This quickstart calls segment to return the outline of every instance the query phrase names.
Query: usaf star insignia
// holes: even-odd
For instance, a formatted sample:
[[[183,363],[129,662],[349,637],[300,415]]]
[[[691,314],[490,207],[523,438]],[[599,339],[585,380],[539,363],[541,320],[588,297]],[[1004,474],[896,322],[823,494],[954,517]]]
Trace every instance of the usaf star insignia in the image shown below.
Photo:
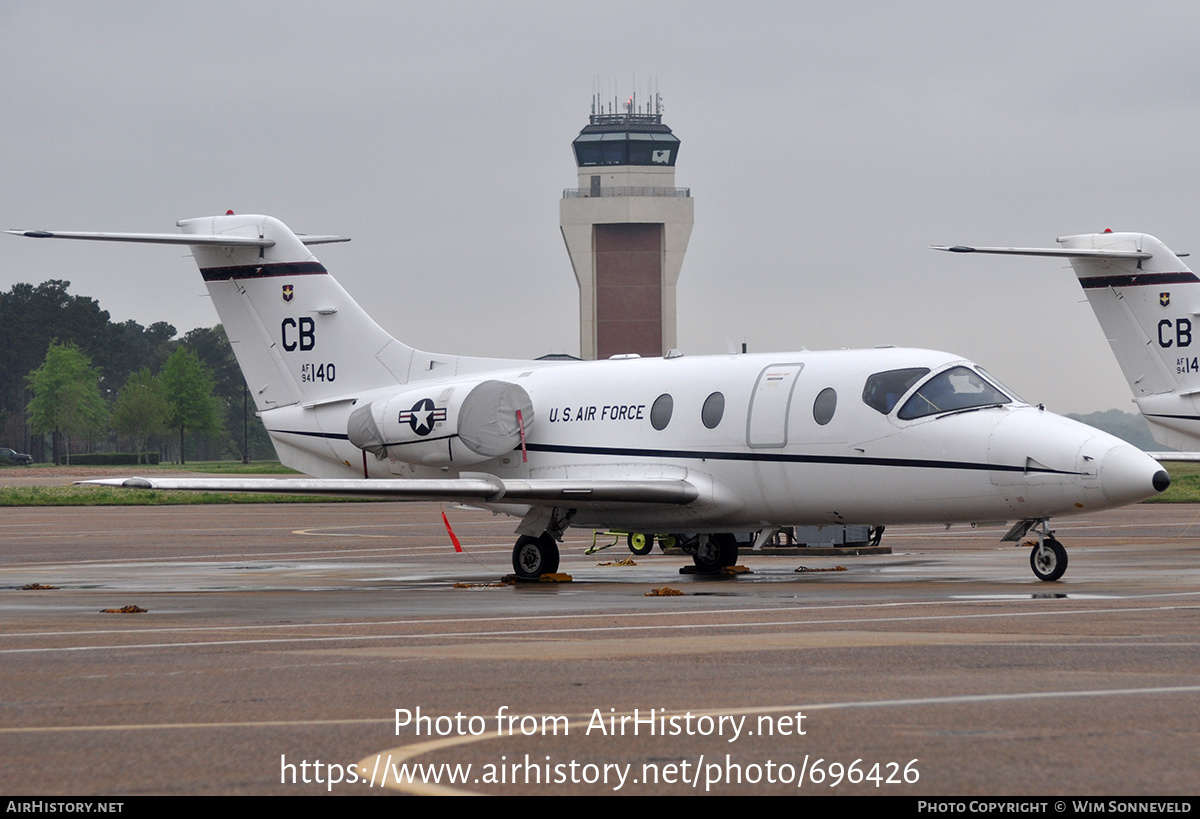
[[[426,398],[420,400],[409,410],[400,412],[398,420],[401,423],[407,422],[416,434],[422,436],[428,435],[433,429],[436,422],[445,421],[447,412],[446,408],[437,408],[431,399]]]

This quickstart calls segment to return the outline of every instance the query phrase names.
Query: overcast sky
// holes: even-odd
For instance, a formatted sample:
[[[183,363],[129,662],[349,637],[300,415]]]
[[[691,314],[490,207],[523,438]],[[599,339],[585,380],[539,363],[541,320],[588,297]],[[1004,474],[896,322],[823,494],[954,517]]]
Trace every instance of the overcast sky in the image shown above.
[[[570,143],[586,123],[595,84],[609,97],[662,91],[666,122],[682,140],[675,184],[693,189],[696,223],[679,283],[679,342],[686,354],[723,353],[729,340],[759,352],[898,344],[948,350],[976,360],[1030,400],[1059,412],[1132,408],[1124,380],[1070,270],[1056,260],[958,257],[927,250],[930,243],[1053,246],[1057,235],[1112,229],[1152,232],[1180,252],[1200,252],[1197,217],[1200,3],[1173,3],[667,3],[609,0],[603,3],[0,2],[0,146],[3,152],[0,227],[171,232],[177,219],[233,211],[276,215],[297,231],[351,235],[352,243],[318,248],[320,259],[390,332],[424,350],[519,357],[578,350],[577,288],[558,227],[558,199],[577,179]],[[0,235],[0,288],[58,277],[99,302],[116,320],[169,321],[181,331],[218,322],[194,265],[175,247],[38,242]]]

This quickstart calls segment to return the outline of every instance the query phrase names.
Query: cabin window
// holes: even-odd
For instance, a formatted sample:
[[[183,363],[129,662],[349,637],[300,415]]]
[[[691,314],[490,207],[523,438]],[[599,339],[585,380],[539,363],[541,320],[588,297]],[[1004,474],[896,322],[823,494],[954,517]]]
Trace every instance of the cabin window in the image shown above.
[[[713,429],[717,427],[722,420],[725,404],[725,400],[722,392],[714,392],[708,396],[703,405],[702,410],[702,420],[705,426],[709,429]]]
[[[828,424],[832,419],[836,410],[837,398],[836,391],[832,388],[825,388],[817,395],[813,408],[813,417],[817,424],[822,425]]]
[[[654,402],[651,408],[650,415],[650,420],[653,428],[660,431],[666,428],[670,421],[673,411],[673,400],[671,394],[661,394]]]
[[[899,411],[898,417],[903,420],[910,420],[940,413],[1000,405],[1011,403],[1011,399],[974,371],[966,367],[958,366],[945,371],[932,378],[918,389]]]
[[[909,368],[882,372],[871,375],[866,382],[862,397],[864,402],[870,407],[885,415],[891,412],[895,405],[914,383],[930,372],[929,368]]]

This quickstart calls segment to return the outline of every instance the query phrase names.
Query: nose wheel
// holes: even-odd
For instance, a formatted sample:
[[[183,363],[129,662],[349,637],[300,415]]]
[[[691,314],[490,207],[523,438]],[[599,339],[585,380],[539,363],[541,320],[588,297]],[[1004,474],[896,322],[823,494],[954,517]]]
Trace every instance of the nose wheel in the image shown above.
[[[1002,539],[1002,542],[1020,543],[1029,534],[1035,535],[1037,540],[1031,551],[1030,560],[1032,571],[1039,580],[1048,582],[1059,580],[1066,570],[1068,562],[1067,553],[1062,544],[1053,537],[1054,533],[1049,528],[1049,519],[1027,519],[1017,522]]]
[[[1068,563],[1067,552],[1061,543],[1052,537],[1039,537],[1040,542],[1031,549],[1030,560],[1032,571],[1038,579],[1044,581],[1056,581],[1065,573]]]

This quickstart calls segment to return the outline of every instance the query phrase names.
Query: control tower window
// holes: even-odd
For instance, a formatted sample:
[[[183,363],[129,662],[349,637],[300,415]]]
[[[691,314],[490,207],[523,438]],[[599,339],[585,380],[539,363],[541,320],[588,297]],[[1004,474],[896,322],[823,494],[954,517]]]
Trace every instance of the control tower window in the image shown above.
[[[572,142],[578,167],[617,165],[648,166],[675,166],[680,142],[665,126],[657,126],[661,131],[628,130],[624,127],[614,131],[610,125],[596,131],[590,126]]]

